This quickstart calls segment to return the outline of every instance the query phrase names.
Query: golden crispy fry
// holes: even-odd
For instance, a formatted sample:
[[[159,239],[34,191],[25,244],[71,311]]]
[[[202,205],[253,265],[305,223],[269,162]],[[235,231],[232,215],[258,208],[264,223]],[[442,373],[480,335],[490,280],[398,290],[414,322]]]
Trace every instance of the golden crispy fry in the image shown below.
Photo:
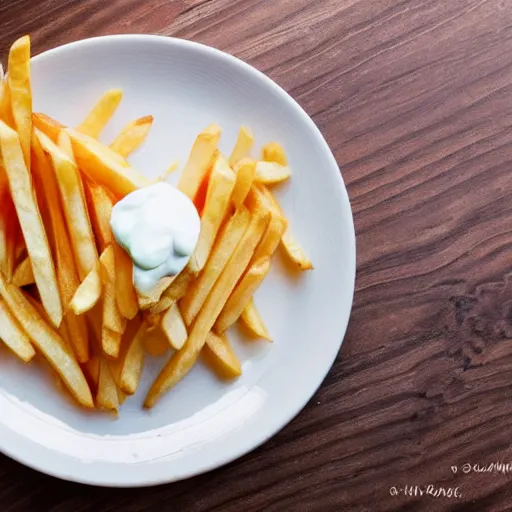
[[[229,340],[225,334],[218,336],[211,332],[207,336],[205,345],[202,351],[202,357],[207,364],[221,379],[230,380],[239,377],[242,373],[241,363],[234,352]]]
[[[191,325],[217,280],[221,271],[226,265],[233,252],[242,238],[250,222],[250,215],[248,210],[243,207],[236,211],[221,232],[203,271],[197,279],[192,284],[188,292],[183,298],[180,303],[180,309],[186,324]]]
[[[161,356],[165,354],[171,347],[167,338],[159,324],[155,329],[146,332],[146,334],[143,339],[143,346],[145,351],[149,354],[153,356]]]
[[[8,80],[12,113],[14,124],[18,133],[21,146],[26,166],[30,170],[30,154],[32,130],[32,98],[30,76],[30,36],[24,36],[16,41],[11,47],[9,54],[8,67]]]
[[[99,260],[94,270],[89,273],[77,289],[70,302],[70,307],[76,315],[80,315],[92,309],[96,304],[101,296],[102,286],[100,275],[100,267]]]
[[[16,132],[11,129],[4,123],[0,121],[0,148],[8,178],[13,200],[32,264],[35,280],[45,308],[55,326],[59,326],[62,319],[62,309],[57,280],[46,233],[34,195],[31,176],[25,164],[19,138]]]
[[[234,166],[242,159],[249,156],[251,150],[254,144],[254,138],[252,132],[249,127],[242,126],[239,132],[238,137],[230,157],[229,162],[230,166]]]
[[[58,143],[58,137],[61,130],[66,127],[60,123],[49,116],[41,113],[32,113],[32,119],[33,127],[38,129],[46,135],[56,144]]]
[[[169,342],[172,348],[176,350],[180,350],[186,342],[187,336],[187,330],[183,318],[178,306],[175,302],[165,313],[162,318],[161,327]]]
[[[80,282],[78,276],[71,246],[60,201],[60,195],[56,178],[52,165],[48,157],[44,152],[37,134],[32,139],[32,151],[33,149],[32,169],[35,175],[38,175],[47,204],[50,220],[49,236],[54,257],[61,298],[65,309],[68,305]]]
[[[210,125],[197,136],[188,159],[179,181],[178,188],[190,198],[194,199],[205,176],[211,166],[213,157],[215,153],[221,132],[220,126],[215,125]]]
[[[231,257],[222,271],[193,324],[187,341],[181,350],[177,351],[169,360],[151,387],[146,398],[144,406],[149,408],[153,406],[161,395],[167,391],[183,378],[191,369],[204,345],[208,334],[251,258],[255,248],[263,235],[271,217],[268,213],[255,212],[242,239],[236,247]]]
[[[201,227],[198,241],[189,263],[189,267],[193,272],[198,273],[204,268],[219,229],[223,220],[226,216],[230,205],[231,194],[235,184],[236,177],[224,156],[220,152],[213,166],[209,182],[205,205],[201,219]]]
[[[152,289],[149,293],[145,294],[137,291],[137,295],[138,305],[140,310],[148,310],[156,306],[159,302],[162,296],[165,291],[172,283],[175,278],[173,277],[164,277],[157,283],[156,287]]]
[[[288,162],[286,154],[284,150],[280,144],[276,142],[271,142],[262,147],[262,156],[264,161],[275,162],[283,166],[287,166]]]
[[[93,229],[99,249],[102,253],[107,246],[111,244],[114,239],[110,226],[110,219],[113,205],[112,200],[104,188],[85,179],[84,184],[87,205]]]
[[[162,300],[166,298],[170,299],[174,302],[179,300],[187,294],[195,278],[194,274],[186,266],[174,279],[168,288],[164,292],[162,296]]]
[[[236,181],[231,198],[235,208],[237,208],[242,205],[253,184],[256,167],[256,162],[253,160],[248,158],[244,158],[237,163],[234,167],[234,169],[236,176]]]
[[[137,314],[139,310],[137,296],[133,283],[133,264],[131,259],[124,249],[119,246],[114,239],[111,244],[114,250],[115,264],[115,273],[116,301],[121,314],[128,319],[133,319]]]
[[[75,359],[71,351],[57,333],[40,315],[37,310],[25,297],[21,290],[6,281],[0,272],[0,293],[12,313],[28,335],[32,342],[42,353],[51,365],[55,369],[78,402],[87,407],[93,408],[91,392],[81,369]]]
[[[250,301],[253,295],[259,287],[268,273],[270,266],[270,258],[266,257],[255,262],[249,269],[241,279],[226,303],[222,312],[216,322],[214,329],[216,333],[223,333],[236,322],[242,313],[245,307]]]
[[[7,77],[3,77],[0,81],[0,120],[7,124],[9,127],[14,128],[14,121],[12,115],[12,110],[11,106],[10,93]],[[0,167],[2,161],[0,156]]]
[[[92,181],[97,183],[102,186],[115,196],[120,198],[137,189],[149,185],[150,181],[137,171],[128,165],[122,157],[110,149],[104,146],[94,139],[74,130],[67,128],[66,130],[71,139],[73,149],[78,166]]]
[[[260,161],[256,163],[256,168],[254,180],[257,182],[265,184],[274,184],[282,182],[288,179],[291,175],[291,171],[289,167],[281,165],[274,162]]]
[[[272,341],[267,329],[254,303],[253,299],[251,299],[244,309],[240,318],[243,323],[247,328],[250,334],[255,337],[260,338],[266,339],[268,341]]]
[[[99,409],[111,411],[117,411],[119,404],[119,400],[117,390],[117,388],[108,363],[104,358],[100,358],[100,362],[98,382],[98,388],[96,396],[96,404]]]
[[[82,367],[85,376],[88,382],[91,389],[97,392],[99,378],[100,364],[100,357],[94,354]]]
[[[296,239],[289,228],[288,226],[281,238],[281,242],[284,248],[286,253],[292,262],[301,270],[310,270],[314,268],[312,263],[302,247]],[[286,218],[278,202],[269,190],[264,186],[259,186],[258,189],[262,191],[265,196],[272,202],[274,207],[280,214],[282,218],[286,221]]]
[[[116,138],[110,145],[111,149],[125,158],[139,147],[143,143],[150,131],[153,121],[153,116],[149,115],[135,120],[127,124]]]
[[[97,139],[104,128],[115,112],[122,98],[122,91],[119,89],[112,89],[107,91],[89,113],[81,124],[77,128],[78,131],[96,139]]]
[[[7,347],[11,349],[19,358],[25,362],[29,362],[35,355],[35,351],[23,329],[18,323],[16,319],[9,310],[3,300],[0,303],[0,341],[3,341]]]
[[[120,386],[123,391],[128,394],[134,394],[137,390],[142,372],[144,357],[144,349],[142,341],[145,336],[147,328],[146,324],[138,320],[131,322],[127,330],[126,338],[123,349],[123,353],[120,357]]]
[[[102,331],[102,347],[104,352],[108,355],[115,358],[119,355],[121,336],[114,336],[115,333],[121,335],[124,331],[126,327],[126,319],[122,317],[116,302],[116,281],[114,252],[113,247],[110,246],[100,255],[101,273],[103,288],[103,308]]]
[[[68,338],[70,344],[75,354],[77,361],[81,363],[86,363],[89,359],[89,343],[87,323],[85,317],[76,315],[72,310],[66,312],[63,323],[61,324],[66,326]]]
[[[19,263],[13,275],[12,282],[15,285],[19,287],[25,286],[31,284],[35,282],[31,264],[29,256],[27,256]]]
[[[0,203],[1,207],[0,214],[0,271],[4,272],[5,276],[10,280],[13,275],[16,259],[16,241],[19,236],[19,226],[17,220],[14,203],[8,189],[8,184],[6,181],[4,190],[0,197]],[[0,174],[4,174],[2,169],[0,166]]]
[[[166,292],[164,292],[161,297],[158,303],[154,306],[149,309],[150,314],[155,315],[162,313],[168,310],[176,301],[173,300],[166,296],[165,295]]]
[[[171,174],[177,170],[179,166],[179,162],[178,160],[174,160],[169,166],[166,171],[161,174],[152,180],[152,183],[163,182],[161,181],[166,181]]]
[[[69,148],[66,131],[61,131],[59,138],[59,148],[49,138],[37,129],[35,132],[46,154],[50,156],[56,176],[62,202],[65,219],[67,224],[78,272],[82,281],[96,266],[98,256],[91,225],[86,205],[81,177],[76,165],[66,152]]]

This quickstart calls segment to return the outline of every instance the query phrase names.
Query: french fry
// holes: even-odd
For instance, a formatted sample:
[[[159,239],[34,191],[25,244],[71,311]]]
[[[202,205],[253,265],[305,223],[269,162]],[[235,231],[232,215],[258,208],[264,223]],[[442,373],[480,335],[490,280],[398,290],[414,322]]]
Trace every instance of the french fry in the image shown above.
[[[17,266],[13,275],[12,282],[15,285],[19,287],[25,286],[31,284],[35,282],[31,264],[29,256],[27,256]]]
[[[5,345],[23,361],[28,363],[35,355],[35,351],[23,329],[18,323],[5,304],[3,300],[0,300],[0,341],[3,341]]]
[[[72,394],[79,403],[86,407],[93,408],[92,396],[89,387],[81,369],[71,351],[53,328],[42,318],[38,312],[25,297],[20,289],[6,281],[4,277],[0,272],[0,293],[13,315],[28,335],[32,342],[42,353],[51,365],[58,373]]]
[[[202,356],[207,365],[222,379],[227,380],[231,380],[238,377],[242,374],[241,364],[232,347],[226,335],[218,336],[211,332],[207,336],[205,345],[202,351]]]
[[[111,149],[125,158],[139,147],[143,143],[150,131],[153,121],[153,116],[149,115],[135,120],[127,124],[116,138],[110,145]]]
[[[150,181],[137,171],[126,163],[122,157],[110,149],[104,146],[94,139],[84,134],[71,129],[67,127],[66,131],[70,136],[75,157],[78,166],[92,181],[97,183],[102,186],[116,197],[121,198],[133,191],[139,188],[149,185]]]
[[[199,312],[208,295],[214,286],[222,270],[226,265],[233,252],[242,238],[250,222],[250,215],[248,210],[243,206],[233,215],[221,232],[203,271],[196,280],[192,283],[188,292],[182,299],[180,303],[180,309],[186,325],[191,325]]]
[[[174,160],[164,172],[152,180],[152,183],[162,182],[163,181],[167,181],[168,177],[179,168],[179,162],[178,160]]]
[[[242,313],[240,319],[247,329],[251,335],[257,338],[262,338],[268,341],[272,341],[267,329],[254,303],[253,298],[251,301],[247,304]]]
[[[103,187],[102,187],[85,179],[84,185],[86,200],[94,234],[101,253],[114,240],[110,226],[110,219],[113,205],[110,197]]]
[[[217,125],[213,124],[204,129],[197,137],[194,143],[190,154],[179,181],[178,188],[191,199],[194,200],[201,184],[211,165],[221,133],[221,128]]]
[[[100,363],[100,357],[94,354],[87,362],[82,365],[83,372],[88,382],[91,389],[97,394],[98,383],[99,379]]]
[[[59,146],[55,145],[49,138],[37,129],[36,134],[46,154],[50,156],[57,180],[64,212],[79,276],[82,281],[89,273],[95,269],[98,256],[91,225],[86,205],[84,192],[80,174],[76,165],[66,152],[70,148],[67,144],[67,135],[65,131],[61,131],[59,138]]]
[[[112,246],[104,250],[100,257],[102,283],[103,285],[103,308],[102,331],[102,346],[104,353],[116,359],[119,355],[121,336],[126,327],[126,319],[122,317],[116,302],[116,283],[114,252]],[[119,337],[114,335],[119,333]]]
[[[0,269],[10,281],[13,275],[16,259],[16,240],[19,235],[18,231],[19,227],[17,220],[14,204],[10,193],[7,188],[0,198],[2,209],[0,212]],[[4,170],[0,167],[0,174]],[[8,187],[7,182],[6,187]]]
[[[87,324],[85,317],[76,315],[71,309],[65,313],[64,322],[60,325],[65,325],[67,330],[69,342],[74,352],[76,358],[79,363],[86,363],[89,359],[89,341]]]
[[[229,164],[233,167],[242,159],[249,156],[251,150],[254,144],[254,138],[252,132],[249,127],[242,126],[239,132],[238,137],[232,152],[229,160]]]
[[[88,114],[84,120],[77,128],[78,131],[96,139],[97,139],[104,128],[115,112],[122,98],[122,91],[119,89],[111,89],[106,92]]]
[[[186,343],[182,349],[173,354],[152,385],[145,400],[144,407],[152,408],[160,396],[180,381],[191,369],[204,345],[208,334],[251,258],[254,250],[264,233],[270,219],[268,212],[263,213],[257,211],[252,215],[251,220],[242,238],[236,247],[231,257],[222,271],[193,324]]]
[[[187,294],[189,290],[191,285],[195,278],[194,274],[186,266],[173,280],[169,287],[163,292],[162,296],[162,300],[167,298],[175,302],[182,298]]]
[[[133,264],[131,259],[124,249],[119,246],[114,239],[111,244],[114,250],[115,266],[115,273],[116,301],[121,315],[128,319],[133,319],[137,314],[139,310],[137,296],[133,283]]]
[[[201,225],[200,234],[195,249],[189,262],[189,268],[195,273],[199,273],[204,267],[209,255],[222,222],[226,216],[230,205],[231,194],[236,181],[236,177],[224,156],[219,153],[212,170],[209,182],[205,205],[201,220]]]
[[[42,113],[32,113],[32,119],[33,127],[36,128],[42,132],[47,136],[56,144],[58,143],[58,137],[61,131],[66,127],[60,123],[49,116]]]
[[[178,306],[175,302],[165,313],[162,318],[161,327],[168,340],[170,346],[176,350],[180,350],[186,342],[187,336],[187,330],[183,318]]]
[[[283,234],[281,241],[286,253],[292,262],[302,271],[306,270],[310,270],[314,268],[311,261],[305,252],[303,248],[295,238],[289,229]]]
[[[291,175],[291,171],[289,167],[281,165],[275,162],[259,161],[256,164],[255,176],[254,179],[257,182],[265,184],[274,184],[282,182],[288,179]]]
[[[46,234],[32,186],[31,176],[25,164],[19,138],[16,132],[0,121],[0,148],[14,204],[32,264],[34,276],[44,306],[55,326],[59,326],[63,315],[58,285],[50,249]]]
[[[12,116],[12,112],[10,96],[10,92],[7,78],[3,77],[0,81],[0,120],[7,124],[9,127],[13,128],[15,127],[14,120]],[[0,167],[1,165],[1,156],[0,158]]]
[[[100,266],[98,261],[96,268],[89,273],[79,286],[74,294],[70,303],[70,307],[76,315],[81,315],[90,310],[96,305],[101,295],[102,289],[102,285],[100,275]]]
[[[8,82],[10,93],[10,99],[13,119],[19,138],[26,166],[30,170],[30,154],[32,130],[32,98],[30,76],[30,36],[24,36],[16,41],[11,47],[9,54],[8,67]]]
[[[139,309],[144,311],[152,308],[156,306],[159,302],[162,296],[165,291],[172,283],[175,277],[174,276],[170,277],[169,276],[161,279],[157,284],[149,293],[143,293],[137,290],[137,298]]]
[[[134,394],[136,391],[140,382],[145,354],[142,341],[145,336],[147,328],[147,324],[139,320],[134,322],[130,322],[131,326],[127,330],[127,339],[125,345],[124,352],[121,358],[120,369],[120,386],[123,391],[128,394]]]
[[[161,356],[165,354],[171,347],[168,340],[166,336],[159,325],[155,329],[147,331],[143,339],[143,346],[145,351],[149,354],[153,356]]]
[[[276,142],[271,142],[262,147],[262,156],[264,161],[273,162],[280,164],[282,166],[288,166],[288,160],[286,154],[284,150],[280,144]]]
[[[98,388],[96,396],[96,404],[99,409],[110,411],[117,411],[119,404],[119,400],[116,385],[109,366],[107,362],[104,358],[100,358],[100,362],[98,382]]]
[[[244,158],[237,163],[234,167],[234,169],[236,176],[236,182],[231,196],[233,204],[237,208],[242,205],[253,184],[256,167],[256,162],[248,158]]]
[[[214,329],[216,333],[222,334],[237,321],[244,309],[250,301],[253,295],[259,287],[268,273],[270,266],[270,258],[266,257],[255,262],[249,269],[241,279],[226,303],[222,312],[216,322]]]

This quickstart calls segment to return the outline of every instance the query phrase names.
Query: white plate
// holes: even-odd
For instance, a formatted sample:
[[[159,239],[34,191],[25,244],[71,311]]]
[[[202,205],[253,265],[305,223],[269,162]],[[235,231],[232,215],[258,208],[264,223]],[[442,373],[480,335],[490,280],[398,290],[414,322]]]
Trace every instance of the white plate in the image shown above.
[[[124,99],[101,139],[108,142],[128,120],[151,113],[156,119],[146,144],[130,159],[135,167],[152,177],[163,171],[175,157],[184,163],[197,133],[210,123],[218,123],[224,128],[220,148],[228,154],[243,123],[252,127],[258,146],[273,140],[281,142],[289,155],[293,178],[276,192],[296,234],[314,261],[315,271],[291,276],[277,256],[270,275],[256,295],[256,302],[275,342],[246,341],[237,331],[231,336],[243,364],[243,376],[234,383],[221,383],[200,364],[149,413],[141,408],[144,395],[161,364],[153,359],[144,373],[139,392],[124,404],[117,420],[105,414],[84,412],[64,396],[42,364],[23,365],[3,351],[0,356],[0,450],[20,462],[51,475],[79,482],[109,486],[141,486],[175,481],[218,467],[252,450],[277,432],[301,410],[321,383],[337,355],[346,329],[352,302],[355,272],[355,237],[349,201],[336,161],[316,126],[296,102],[268,78],[245,63],[212,48],[186,41],[162,37],[127,35],[90,39],[57,48],[32,59],[34,110],[44,112],[69,125],[76,125],[105,90],[114,86],[124,89]]]

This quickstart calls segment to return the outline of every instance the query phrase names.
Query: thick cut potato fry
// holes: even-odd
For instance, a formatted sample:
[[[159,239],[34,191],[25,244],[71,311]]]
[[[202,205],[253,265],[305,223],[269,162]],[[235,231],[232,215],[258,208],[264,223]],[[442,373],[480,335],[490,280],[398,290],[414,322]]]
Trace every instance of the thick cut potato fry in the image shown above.
[[[4,123],[0,121],[0,149],[5,167],[14,204],[32,264],[34,276],[44,306],[55,326],[59,326],[62,320],[63,313],[55,270],[46,233],[34,194],[31,176],[25,164],[18,134]]]
[[[116,299],[119,310],[123,317],[129,319],[133,319],[137,314],[139,310],[137,296],[133,283],[133,263],[130,257],[123,248],[120,247],[114,239],[112,245],[114,250],[115,266],[115,275]]]
[[[7,282],[0,272],[0,294],[7,304],[10,310],[36,347],[37,347],[60,376],[72,394],[78,402],[86,407],[93,408],[92,396],[89,387],[81,369],[71,351],[57,333],[40,315],[37,310],[25,297],[21,290],[15,286]]]
[[[231,203],[231,196],[236,180],[236,176],[223,156],[220,152],[213,167],[209,182],[205,205],[201,219],[201,226],[198,241],[189,263],[189,267],[193,272],[198,273],[204,268],[214,242],[223,220],[226,216]]]
[[[212,164],[212,160],[216,151],[221,132],[220,126],[213,124],[204,129],[198,136],[195,141],[188,159],[179,181],[178,188],[193,201],[204,178]]]
[[[12,113],[14,124],[18,133],[21,146],[27,168],[30,169],[32,125],[32,97],[30,77],[30,36],[24,36],[16,41],[11,47],[9,54],[8,67],[8,80]]]
[[[71,310],[66,312],[63,323],[61,325],[66,325],[68,339],[76,358],[79,363],[86,363],[89,359],[89,347],[88,330],[86,320],[84,316],[78,316]]]
[[[119,354],[121,336],[115,337],[112,333],[122,334],[126,327],[126,319],[122,317],[117,305],[116,296],[116,281],[114,251],[111,245],[101,255],[100,259],[103,290],[103,308],[102,331],[102,346],[105,353],[110,356],[116,358]]]
[[[99,250],[102,252],[107,246],[111,244],[114,238],[110,226],[110,219],[113,205],[112,200],[104,188],[85,179],[84,184],[85,194],[91,222]]]
[[[202,351],[202,357],[210,368],[222,379],[227,380],[231,380],[238,377],[242,374],[242,369],[241,364],[232,347],[226,335],[218,336],[211,332],[207,336],[205,345]]]
[[[187,330],[181,313],[177,304],[175,303],[166,311],[162,318],[161,327],[168,340],[171,347],[176,350],[180,350],[186,342],[187,336]]]
[[[217,241],[203,271],[197,279],[192,284],[188,292],[183,298],[180,303],[180,309],[186,324],[190,326],[200,310],[208,295],[214,286],[222,270],[226,265],[233,252],[242,238],[250,222],[250,215],[248,210],[244,207],[236,211],[221,232]]]
[[[143,143],[150,131],[153,121],[153,116],[149,115],[135,120],[127,124],[116,138],[110,145],[111,149],[125,158],[139,147]]]
[[[151,387],[146,398],[144,405],[148,408],[152,407],[161,395],[167,391],[183,378],[191,369],[204,345],[208,334],[213,326],[235,286],[248,264],[258,243],[263,235],[271,216],[267,213],[255,212],[241,240],[236,247],[231,257],[222,271],[193,324],[186,343],[181,350],[177,351],[169,360]]]
[[[98,256],[91,225],[86,205],[81,177],[77,166],[67,154],[64,148],[68,148],[66,141],[67,134],[63,130],[59,136],[59,145],[62,141],[62,148],[56,145],[40,131],[35,132],[46,154],[50,156],[57,179],[61,200],[80,279],[83,280],[96,266]]]
[[[291,171],[289,167],[281,165],[274,162],[260,161],[256,163],[256,167],[254,181],[265,184],[274,184],[282,182],[288,179],[291,175]]]
[[[127,338],[124,344],[122,357],[120,355],[120,387],[122,391],[130,395],[135,393],[139,385],[145,356],[143,344],[143,339],[146,335],[147,325],[143,322],[137,321],[131,322],[132,326],[127,329]]]
[[[154,306],[149,309],[150,314],[155,315],[162,313],[168,310],[176,301],[173,300],[168,297],[165,296],[165,292],[163,293],[158,303]]]
[[[268,273],[270,266],[270,258],[267,257],[255,262],[249,269],[241,279],[226,303],[222,312],[216,322],[214,329],[216,333],[223,333],[236,322],[251,299],[253,295],[259,287]]]
[[[108,363],[104,358],[100,358],[99,374],[98,381],[98,388],[96,396],[96,404],[99,409],[110,411],[117,411],[119,404],[119,400],[117,390],[117,388]]]
[[[122,157],[110,149],[104,146],[94,139],[67,127],[66,131],[70,136],[76,160],[79,167],[92,181],[97,183],[112,193],[115,197],[120,198],[137,189],[149,185],[150,181],[137,171],[128,165]]]
[[[51,228],[49,232],[52,250],[54,258],[61,299],[65,310],[76,291],[80,283],[69,238],[61,205],[59,190],[55,174],[48,156],[44,152],[36,133],[32,140],[32,170],[39,178],[48,209]]]
[[[9,280],[12,278],[15,266],[16,258],[16,242],[19,237],[19,224],[17,220],[15,208],[12,198],[8,189],[8,184],[6,183],[6,188],[0,197],[0,203],[1,207],[0,214],[0,269]],[[0,173],[3,173],[3,169],[0,166]]]
[[[17,267],[13,275],[12,282],[15,285],[19,287],[26,286],[35,282],[31,264],[29,256],[23,259]]]
[[[161,299],[167,298],[171,299],[173,302],[178,300],[185,296],[188,292],[195,278],[194,274],[186,266],[174,279],[168,288],[164,292]]]
[[[49,116],[42,113],[32,113],[32,120],[33,126],[42,132],[52,140],[56,145],[58,142],[58,137],[61,131],[66,127],[60,123]]]
[[[262,147],[262,157],[264,161],[273,162],[277,163],[283,166],[288,166],[288,160],[286,154],[284,150],[280,144],[276,142],[271,142]]]
[[[35,355],[35,351],[23,329],[9,310],[3,301],[0,301],[0,340],[19,357],[22,361],[29,362]]]
[[[242,159],[249,156],[251,150],[254,144],[254,138],[252,132],[249,127],[242,126],[239,132],[238,137],[230,157],[229,162],[230,166],[234,166]]]
[[[146,334],[143,339],[143,346],[145,351],[150,355],[159,357],[163,355],[168,352],[171,347],[167,338],[159,324],[155,329],[146,332]]]
[[[234,169],[236,176],[236,182],[232,194],[232,201],[236,209],[237,208],[242,205],[253,184],[256,167],[256,162],[248,158],[244,158],[237,163],[234,167]]]
[[[0,120],[7,124],[9,127],[14,128],[14,121],[12,115],[12,111],[10,97],[10,92],[7,77],[3,77],[0,81]],[[2,161],[0,156],[0,167]]]
[[[80,315],[92,309],[97,304],[102,292],[102,285],[100,275],[100,265],[98,260],[98,262],[95,269],[89,273],[77,289],[70,303],[70,307],[76,315]]]
[[[243,323],[251,335],[257,338],[262,338],[268,341],[272,341],[267,329],[254,303],[253,298],[244,309],[240,318]]]
[[[281,241],[286,253],[292,262],[302,271],[306,270],[310,270],[314,268],[312,262],[309,258],[305,252],[303,248],[295,238],[289,229],[283,234]]]
[[[97,391],[99,378],[100,364],[100,356],[94,355],[82,366],[84,374],[88,382],[91,389],[96,393]]]
[[[115,112],[122,98],[123,92],[119,89],[111,89],[106,92],[88,114],[82,123],[77,128],[78,131],[96,139],[97,139],[104,128]]]

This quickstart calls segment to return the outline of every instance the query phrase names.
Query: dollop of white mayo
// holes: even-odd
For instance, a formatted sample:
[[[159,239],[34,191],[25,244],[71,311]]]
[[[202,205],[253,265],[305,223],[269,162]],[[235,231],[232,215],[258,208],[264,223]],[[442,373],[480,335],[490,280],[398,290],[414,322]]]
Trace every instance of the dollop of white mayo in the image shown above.
[[[148,293],[163,277],[176,275],[186,266],[196,246],[200,230],[200,217],[192,201],[175,187],[167,183],[161,182],[137,190],[127,195],[113,207],[110,222],[111,229],[116,240],[130,255],[134,264],[134,285],[139,292]]]

